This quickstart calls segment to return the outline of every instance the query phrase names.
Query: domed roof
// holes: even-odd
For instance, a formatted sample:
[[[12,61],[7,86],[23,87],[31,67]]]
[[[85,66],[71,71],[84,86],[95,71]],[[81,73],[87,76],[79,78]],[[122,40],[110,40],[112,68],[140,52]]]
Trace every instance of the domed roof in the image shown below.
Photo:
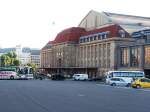
[[[53,44],[54,42],[55,41],[50,41],[46,44]]]
[[[43,50],[51,47],[54,42],[55,41],[50,41],[41,49]]]
[[[58,43],[70,41],[78,41],[81,35],[85,32],[86,32],[84,28],[76,27],[73,27],[66,29],[59,33],[57,35],[54,41],[54,43]]]

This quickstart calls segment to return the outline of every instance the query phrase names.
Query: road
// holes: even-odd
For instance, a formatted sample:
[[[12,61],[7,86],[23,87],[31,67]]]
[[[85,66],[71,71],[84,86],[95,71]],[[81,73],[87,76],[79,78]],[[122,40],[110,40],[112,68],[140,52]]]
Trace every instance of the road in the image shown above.
[[[146,89],[137,89],[118,87],[112,87],[94,82],[62,81],[39,80],[0,80],[0,112],[150,112],[150,90]]]

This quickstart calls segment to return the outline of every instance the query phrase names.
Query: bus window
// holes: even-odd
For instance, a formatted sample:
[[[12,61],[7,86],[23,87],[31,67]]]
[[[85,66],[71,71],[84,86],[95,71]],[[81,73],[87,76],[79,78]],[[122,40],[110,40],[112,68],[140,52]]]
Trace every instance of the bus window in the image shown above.
[[[26,66],[24,69],[24,73],[27,74],[28,74],[28,68]]]
[[[136,77],[144,77],[144,75],[141,71],[140,73],[136,73]]]
[[[32,74],[33,73],[33,69],[31,68],[29,68],[29,74]]]
[[[129,77],[135,77],[135,73],[129,72]]]
[[[120,77],[121,76],[120,72],[114,72],[113,75],[113,77]]]
[[[120,73],[121,75],[119,76],[124,77],[126,77],[130,74],[127,72],[122,72]]]

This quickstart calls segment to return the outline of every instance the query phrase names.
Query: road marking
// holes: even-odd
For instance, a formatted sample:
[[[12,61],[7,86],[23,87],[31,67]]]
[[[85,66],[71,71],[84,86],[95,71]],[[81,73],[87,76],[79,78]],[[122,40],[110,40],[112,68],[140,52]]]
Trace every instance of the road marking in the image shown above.
[[[80,97],[86,96],[83,94],[78,94],[79,98]]]
[[[133,89],[130,87],[114,87],[116,88],[127,89]]]

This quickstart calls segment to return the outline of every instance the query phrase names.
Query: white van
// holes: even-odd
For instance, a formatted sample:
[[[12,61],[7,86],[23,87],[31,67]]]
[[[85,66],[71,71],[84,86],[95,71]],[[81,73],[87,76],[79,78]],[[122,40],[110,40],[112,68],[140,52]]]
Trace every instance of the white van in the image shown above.
[[[74,80],[88,80],[88,74],[74,74],[73,77]]]

